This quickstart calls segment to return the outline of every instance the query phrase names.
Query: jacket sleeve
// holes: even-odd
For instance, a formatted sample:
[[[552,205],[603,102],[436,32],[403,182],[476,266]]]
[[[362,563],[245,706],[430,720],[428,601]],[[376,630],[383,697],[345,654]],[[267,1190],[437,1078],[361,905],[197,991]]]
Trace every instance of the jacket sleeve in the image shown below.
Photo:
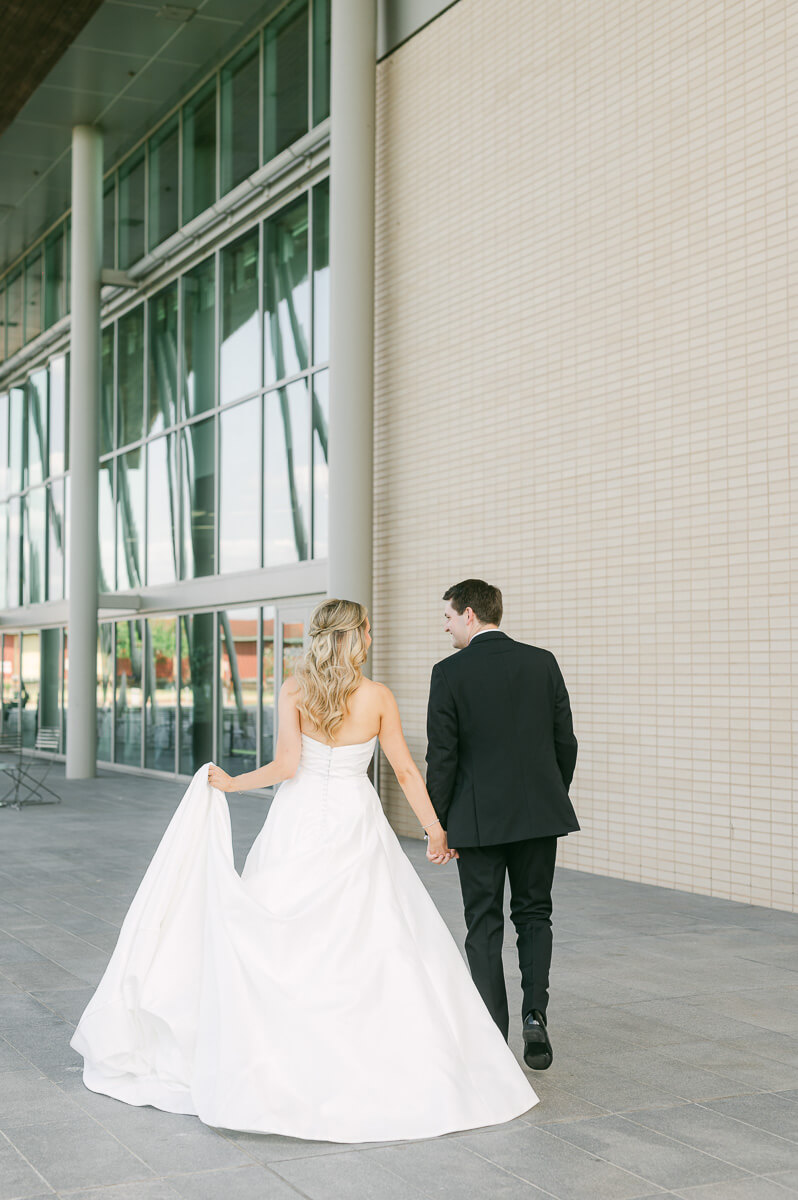
[[[448,812],[452,799],[457,772],[458,752],[458,718],[452,694],[439,662],[432,669],[427,717],[426,785],[434,808],[445,830]]]
[[[554,683],[554,740],[556,757],[566,790],[570,787],[576,764],[578,743],[574,733],[569,697],[563,677],[555,656],[551,654]]]

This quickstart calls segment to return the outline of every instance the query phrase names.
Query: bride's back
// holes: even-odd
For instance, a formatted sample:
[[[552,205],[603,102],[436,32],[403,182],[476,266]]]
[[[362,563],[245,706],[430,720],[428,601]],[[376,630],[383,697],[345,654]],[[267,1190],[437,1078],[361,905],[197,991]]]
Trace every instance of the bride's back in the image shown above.
[[[379,733],[382,707],[380,699],[385,689],[362,676],[362,668],[371,642],[370,625],[366,608],[357,602],[329,598],[320,603],[313,612],[309,628],[310,644],[296,668],[295,683],[297,691],[295,698],[301,732],[327,745],[348,745],[366,742]]]
[[[326,735],[315,727],[300,712],[299,717],[301,732],[325,744],[334,746],[356,744],[368,741],[379,733],[381,716],[380,694],[383,689],[380,685],[364,677],[349,697],[348,710],[341,723],[336,729],[334,739],[330,740]]]

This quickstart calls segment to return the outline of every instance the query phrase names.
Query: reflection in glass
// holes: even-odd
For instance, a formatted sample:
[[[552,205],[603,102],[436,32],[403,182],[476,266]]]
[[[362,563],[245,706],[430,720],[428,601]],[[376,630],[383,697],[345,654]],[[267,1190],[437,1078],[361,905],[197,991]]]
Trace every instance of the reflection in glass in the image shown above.
[[[39,335],[42,330],[42,296],[43,274],[43,257],[40,249],[27,261],[25,269],[25,320],[24,337],[26,342]]]
[[[258,234],[256,230],[223,249],[221,256],[222,268],[222,307],[220,365],[220,387],[222,404],[256,391],[260,384],[260,351],[258,325]]]
[[[264,30],[264,162],[277,155],[308,130],[308,0],[294,0]]]
[[[118,321],[118,412],[117,419],[118,445],[123,446],[140,439],[144,431],[143,361],[144,357],[144,309],[142,304]]]
[[[179,151],[179,124],[177,114],[150,138],[149,145],[149,193],[148,234],[149,248],[152,249],[177,230],[179,222],[178,203]]]
[[[313,0],[313,125],[318,124],[330,114],[330,73],[331,23],[330,0]]]
[[[8,567],[7,602],[10,607],[17,607],[20,602],[21,566],[20,543],[21,528],[20,523],[20,496],[10,498],[8,505],[8,544],[7,557]]]
[[[6,299],[4,286],[0,285],[0,363],[4,361],[6,354]]]
[[[114,326],[110,325],[102,330],[101,345],[101,382],[100,403],[99,452],[102,455],[112,450],[114,445],[114,409],[113,405],[114,387]]]
[[[211,257],[183,277],[183,400],[185,416],[190,417],[215,407],[215,278],[214,261]]]
[[[313,362],[318,363],[326,362],[329,357],[329,178],[313,188],[313,307],[314,341]]]
[[[23,562],[22,569],[22,590],[23,604],[38,603],[44,601],[46,550],[46,525],[45,521],[46,489],[41,486],[30,490],[22,499],[23,528],[22,545]]]
[[[61,715],[62,716],[61,723],[62,734],[61,743],[63,749],[66,745],[66,733],[68,702],[69,667],[68,648],[68,633],[66,628],[63,628],[63,638],[62,683],[62,693],[61,702],[62,706]]]
[[[139,447],[117,458],[116,496],[117,522],[117,588],[123,590],[138,587],[143,581],[144,519],[144,447]]]
[[[180,716],[179,769],[182,774],[193,774],[203,763],[211,760],[213,755],[213,645],[214,613],[199,613],[180,616]]]
[[[304,379],[265,395],[264,452],[264,565],[273,565],[307,559],[309,555],[310,510],[310,428],[307,386]]]
[[[7,393],[2,393],[0,397],[0,501],[4,500],[9,492],[8,467],[8,453],[9,449],[8,438],[9,412],[9,398]]]
[[[58,753],[62,748],[60,740],[61,724],[61,631],[57,628],[41,630],[40,696],[39,701],[39,729],[57,730],[59,738]]]
[[[145,684],[145,767],[170,772],[176,771],[178,661],[177,654],[177,623],[174,617],[149,619],[146,623],[147,629]]]
[[[20,733],[20,665],[19,661],[20,635],[6,632],[3,636],[3,651],[2,666],[3,670],[2,711],[2,733],[8,737]]]
[[[178,522],[177,503],[178,495],[176,450],[177,438],[173,432],[148,444],[148,466],[147,581],[149,585],[171,582],[177,578],[178,550]]]
[[[25,385],[27,422],[27,469],[26,480],[27,486],[33,486],[43,481],[47,465],[46,439],[47,423],[47,401],[48,383],[46,368],[35,372],[30,376]]]
[[[328,553],[328,498],[329,494],[328,467],[329,389],[329,372],[325,370],[312,375],[312,387],[313,465],[312,469],[313,487],[313,557],[326,557]]]
[[[113,661],[112,648],[113,626],[109,621],[99,624],[98,631],[96,711],[97,733],[97,758],[101,761],[110,761],[112,749],[113,685]],[[68,658],[65,667],[65,677],[68,691]],[[64,699],[68,710],[68,695]]]
[[[62,355],[51,360],[49,367],[49,475],[61,475],[68,468],[68,416],[67,393],[67,363],[66,356]]]
[[[216,82],[215,77],[184,106],[183,114],[183,223],[187,222],[214,203],[216,196]]]
[[[115,555],[115,534],[116,516],[113,489],[113,476],[114,460],[110,459],[99,463],[98,484],[98,530],[99,546],[98,569],[98,587],[101,592],[114,591],[116,584]]]
[[[307,367],[310,335],[310,289],[308,275],[308,197],[303,197],[264,222],[264,358],[265,382],[270,385]]]
[[[40,631],[22,633],[20,691],[20,702],[21,714],[20,721],[23,746],[34,747],[38,727],[40,666]]]
[[[8,511],[6,503],[0,503],[0,609],[6,608],[8,604],[7,590],[8,576]]]
[[[8,403],[9,408],[8,441],[9,451],[8,464],[8,490],[10,494],[20,491],[23,485],[23,461],[24,439],[25,403],[24,389],[20,387],[12,387],[9,392]]]
[[[256,734],[258,705],[257,682],[257,609],[234,609],[219,613],[219,692],[217,750],[217,761],[229,774],[238,774],[256,767]]]
[[[20,270],[8,280],[6,286],[6,302],[7,306],[6,327],[7,338],[6,357],[9,358],[19,350],[23,343],[23,277]]]
[[[294,674],[298,662],[304,652],[304,621],[284,621],[282,625],[282,639],[283,643],[282,664],[282,673],[283,681]]]
[[[115,176],[112,176],[103,193],[103,258],[102,267],[110,269],[114,269],[116,265],[116,218],[115,205],[116,201]]]
[[[114,762],[140,767],[142,742],[142,637],[141,620],[119,621],[116,626],[115,709],[115,723]]]
[[[220,415],[220,476],[219,523],[220,528],[219,573],[251,569],[260,566],[259,515],[261,503],[260,428],[260,399],[254,399],[225,410]]]
[[[259,40],[256,36],[221,72],[221,194],[226,193],[252,173],[258,167],[259,91]]]
[[[174,424],[177,419],[177,322],[178,318],[177,285],[175,281],[149,301],[149,433],[158,432]]]
[[[194,578],[215,573],[215,506],[214,502],[215,476],[214,418],[192,423],[181,431],[182,507],[182,578]]]
[[[62,223],[47,240],[45,244],[45,286],[44,327],[48,328],[62,318],[67,311],[66,294],[65,250],[65,227]]]
[[[261,764],[274,760],[275,705],[275,607],[265,607],[261,610],[262,616],[262,674],[261,697]]]
[[[143,256],[145,251],[145,168],[144,151],[141,150],[131,157],[120,169],[118,177],[119,201],[118,255],[120,269],[124,270]]]
[[[47,486],[48,516],[48,579],[47,600],[63,599],[64,594],[65,534],[64,479],[58,479]]]

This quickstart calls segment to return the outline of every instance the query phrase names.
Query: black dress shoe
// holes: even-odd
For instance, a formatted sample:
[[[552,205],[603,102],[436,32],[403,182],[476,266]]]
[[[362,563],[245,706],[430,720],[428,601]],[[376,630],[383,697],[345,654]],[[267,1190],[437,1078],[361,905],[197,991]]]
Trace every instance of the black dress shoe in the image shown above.
[[[532,1010],[524,1019],[523,1025],[524,1055],[524,1061],[529,1068],[535,1070],[547,1070],[553,1060],[553,1053],[546,1027],[545,1017],[537,1010]]]

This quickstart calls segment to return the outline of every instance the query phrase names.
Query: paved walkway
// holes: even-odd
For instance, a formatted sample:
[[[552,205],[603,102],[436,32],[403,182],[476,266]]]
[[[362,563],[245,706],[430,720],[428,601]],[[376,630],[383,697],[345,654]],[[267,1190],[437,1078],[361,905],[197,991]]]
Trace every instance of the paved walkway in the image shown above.
[[[798,1195],[798,916],[562,870],[558,873],[551,1024],[556,1060],[548,1073],[532,1075],[542,1102],[526,1116],[503,1125],[424,1141],[348,1146],[216,1130],[191,1117],[132,1107],[85,1090],[80,1075],[82,1061],[68,1045],[71,1032],[106,965],[127,906],[180,795],[179,785],[108,774],[86,785],[57,780],[64,802],[51,808],[0,809],[0,1200],[62,1196],[87,1200],[348,1200],[495,1197],[501,1200],[626,1200],[663,1195],[702,1200],[779,1200]],[[420,842],[403,842],[459,944],[464,934],[456,870],[427,864]],[[254,796],[233,796],[231,806],[238,868],[263,819],[265,804]],[[509,930],[506,969],[516,1000],[521,996]],[[521,1019],[516,1015],[510,1042],[519,1051]]]

